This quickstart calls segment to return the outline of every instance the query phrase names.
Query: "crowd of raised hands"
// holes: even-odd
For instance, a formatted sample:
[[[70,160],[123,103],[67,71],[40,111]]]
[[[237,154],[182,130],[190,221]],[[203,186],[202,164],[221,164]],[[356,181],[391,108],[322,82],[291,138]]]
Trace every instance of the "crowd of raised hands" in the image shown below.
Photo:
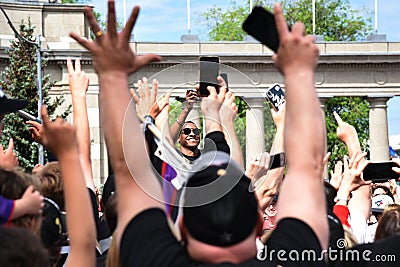
[[[90,135],[86,101],[89,80],[82,68],[79,59],[67,61],[73,110],[73,125],[60,118],[50,121],[45,105],[42,109],[42,123],[27,121],[33,139],[57,157],[58,167],[36,165],[31,176],[18,170],[18,161],[11,138],[6,149],[0,145],[0,224],[5,225],[0,228],[0,258],[9,260],[8,266],[96,266],[105,266],[105,254],[108,266],[127,266],[134,263],[139,266],[154,266],[161,262],[167,265],[170,260],[168,256],[146,257],[135,250],[141,243],[144,249],[153,250],[146,245],[147,240],[133,234],[131,224],[141,225],[138,220],[156,208],[165,211],[165,204],[180,203],[181,188],[194,172],[190,170],[212,149],[227,153],[249,180],[249,192],[257,199],[261,225],[251,233],[254,245],[237,244],[236,248],[211,248],[189,237],[188,229],[182,226],[182,211],[172,216],[167,209],[166,217],[177,222],[171,229],[177,241],[186,241],[188,258],[187,266],[198,262],[218,264],[229,260],[226,255],[232,255],[232,262],[239,265],[257,258],[256,244],[265,244],[286,250],[301,249],[299,242],[281,244],[275,240],[289,219],[300,221],[309,228],[303,235],[315,241],[312,249],[325,250],[339,239],[333,239],[329,216],[337,218],[336,226],[343,229],[340,238],[347,239],[347,247],[389,237],[400,233],[400,229],[389,231],[385,225],[398,224],[392,214],[400,214],[398,188],[394,180],[379,185],[363,179],[363,170],[370,163],[361,148],[355,128],[344,121],[335,113],[338,139],[346,144],[349,154],[333,166],[328,178],[323,171],[330,154],[325,155],[325,129],[318,99],[314,86],[314,73],[318,62],[319,52],[312,36],[304,36],[304,25],[298,22],[289,30],[279,5],[275,6],[274,13],[280,40],[279,50],[272,58],[277,68],[285,78],[286,100],[277,110],[270,109],[277,130],[271,151],[251,156],[246,167],[234,126],[237,110],[234,91],[227,91],[223,77],[218,77],[220,88],[208,87],[210,95],[199,99],[196,87],[186,93],[186,105],[171,126],[169,120],[171,91],[160,96],[157,79],[150,81],[145,77],[137,82],[137,88],[128,88],[128,76],[147,64],[161,59],[157,54],[136,55],[129,46],[129,39],[140,9],[136,6],[122,31],[117,33],[114,1],[108,1],[107,32],[102,32],[90,7],[85,9],[85,15],[96,38],[90,41],[72,32],[70,36],[90,52],[99,81],[100,118],[113,173],[113,200],[108,209],[102,211],[114,224],[105,231],[100,230],[103,221],[96,202],[90,147]],[[150,142],[145,135],[146,130],[166,148],[175,160],[162,159],[183,176],[183,185],[171,187],[178,200],[170,202],[165,185],[158,178],[165,179],[165,169],[156,166]],[[61,245],[61,237],[49,244],[38,239],[52,233],[46,220],[51,217],[48,206],[53,202],[59,213],[66,212],[66,222],[50,222],[51,227],[68,234],[68,242]],[[202,115],[204,119],[205,147],[201,152],[198,147],[200,136],[199,126],[186,120],[196,101],[200,101]],[[383,196],[392,198],[384,207],[371,213],[379,197]],[[283,163],[272,169],[270,164],[276,156],[283,157]],[[5,226],[15,227],[20,226],[32,232],[7,230]],[[61,200],[53,198],[49,190],[61,192]],[[197,251],[192,244],[209,252],[207,257]],[[159,228],[152,229],[150,222],[148,228],[155,231],[154,235],[163,236]],[[9,249],[3,244],[10,240],[17,246]],[[185,153],[192,153],[190,163],[184,161]],[[154,256],[165,247],[154,248]],[[274,257],[272,263],[285,264]],[[194,144],[185,146],[183,138]],[[393,162],[400,166],[400,160],[394,157]],[[13,254],[17,248],[22,250],[17,256]],[[244,251],[233,257],[232,251]],[[104,240],[112,240],[110,244],[104,245]],[[174,146],[180,141],[181,150]],[[400,174],[399,166],[392,169]],[[23,265],[16,265],[15,257]],[[326,264],[322,258],[317,264]],[[26,253],[19,246],[26,246]],[[67,253],[60,248],[68,247]],[[58,221],[63,217],[56,215]],[[331,195],[326,190],[333,190]],[[21,245],[17,240],[24,240]],[[183,165],[174,166],[176,162]]]

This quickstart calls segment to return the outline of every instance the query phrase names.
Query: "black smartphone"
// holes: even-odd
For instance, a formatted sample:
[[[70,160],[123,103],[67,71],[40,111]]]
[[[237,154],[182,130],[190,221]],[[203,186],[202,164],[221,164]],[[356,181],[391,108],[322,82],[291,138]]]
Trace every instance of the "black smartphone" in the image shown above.
[[[200,86],[199,93],[201,97],[206,97],[209,95],[209,91],[207,89],[208,86],[214,86],[216,89],[218,94],[219,90],[219,83],[217,79],[217,76],[219,76],[219,57],[206,56],[202,56],[199,60],[199,80]]]
[[[250,35],[252,36],[270,49],[276,53],[278,51],[279,43],[279,36],[276,27],[276,25],[273,13],[267,10],[260,6],[255,6],[252,11],[246,19],[242,25],[242,29]]]
[[[275,154],[270,156],[270,164],[269,169],[273,169],[281,167],[284,167],[286,163],[285,154],[284,152],[280,152],[282,153]]]
[[[398,167],[398,166],[395,162],[391,161],[387,161],[385,162],[372,162],[368,164],[365,168],[363,172],[363,179],[366,180],[371,180],[374,182],[385,182],[391,179],[395,179],[397,180],[399,178],[399,174],[392,170],[392,167]]]
[[[226,92],[230,91],[229,90],[228,80],[228,76],[227,73],[220,73],[220,75],[224,80],[226,84]]]
[[[275,111],[278,111],[280,106],[285,102],[285,95],[283,90],[279,84],[275,84],[273,85],[267,89],[266,93],[266,97],[272,105]]]

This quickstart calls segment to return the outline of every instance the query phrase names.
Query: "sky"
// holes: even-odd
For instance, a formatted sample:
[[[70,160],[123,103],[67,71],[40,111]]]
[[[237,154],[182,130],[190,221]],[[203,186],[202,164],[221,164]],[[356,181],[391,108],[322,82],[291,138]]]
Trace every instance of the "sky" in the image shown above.
[[[128,17],[134,5],[138,5],[141,9],[139,17],[133,32],[135,41],[140,42],[152,41],[157,42],[179,42],[181,35],[188,34],[187,4],[187,0],[126,0],[126,16]],[[378,18],[377,22],[379,34],[386,34],[388,42],[400,42],[400,31],[398,27],[400,24],[400,1],[396,0],[377,0],[378,4]],[[191,30],[190,33],[199,35],[201,41],[207,41],[206,29],[204,22],[201,18],[201,14],[209,8],[216,6],[223,8],[229,6],[231,2],[230,0],[190,0],[191,13],[190,26]],[[400,96],[388,101],[388,119],[389,135],[400,134]],[[349,0],[350,4],[356,9],[367,8],[371,13],[373,20],[375,26],[374,15],[375,0]],[[107,8],[107,0],[91,0],[90,4],[94,5],[96,10],[105,16]],[[123,0],[116,0],[117,16],[123,23],[124,17],[123,4]],[[237,3],[245,3],[247,0],[236,0]]]

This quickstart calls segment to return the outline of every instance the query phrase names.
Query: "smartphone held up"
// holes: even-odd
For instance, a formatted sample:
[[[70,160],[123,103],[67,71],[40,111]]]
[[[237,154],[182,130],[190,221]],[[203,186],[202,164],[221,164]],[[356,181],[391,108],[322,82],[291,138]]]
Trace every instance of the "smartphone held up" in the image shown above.
[[[280,106],[285,102],[285,95],[283,90],[280,85],[276,83],[267,89],[266,94],[265,92],[266,97],[272,105],[275,111],[278,111]]]
[[[398,167],[398,166],[395,162],[391,161],[386,161],[384,162],[372,162],[368,164],[365,168],[363,172],[363,179],[366,180],[370,180],[374,182],[387,182],[388,180],[395,179],[397,180],[399,178],[399,174],[392,170],[393,167]]]
[[[269,11],[260,6],[255,6],[250,14],[246,19],[242,25],[243,30],[266,46],[270,49],[276,53],[278,51],[279,43],[279,37],[276,26],[274,15]]]
[[[207,88],[208,86],[212,86],[216,88],[217,92],[219,91],[219,83],[217,79],[219,75],[219,59],[218,57],[210,56],[202,56],[199,60],[199,80],[200,86],[199,91],[200,97],[206,97],[210,94]]]

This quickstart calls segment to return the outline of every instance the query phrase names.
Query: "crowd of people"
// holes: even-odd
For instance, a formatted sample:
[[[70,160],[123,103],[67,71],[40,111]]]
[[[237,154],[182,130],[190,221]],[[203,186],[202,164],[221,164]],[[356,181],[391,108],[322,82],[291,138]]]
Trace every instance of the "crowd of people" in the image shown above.
[[[363,170],[370,162],[362,151],[355,128],[336,115],[338,139],[346,144],[349,155],[338,161],[327,178],[324,171],[329,154],[325,155],[326,128],[314,84],[314,76],[320,54],[313,37],[305,34],[304,24],[296,23],[289,30],[279,4],[274,5],[275,20],[280,39],[279,49],[273,56],[274,64],[284,77],[286,100],[277,110],[270,110],[277,129],[272,151],[253,156],[246,167],[233,124],[237,111],[235,98],[222,77],[218,76],[219,88],[208,86],[209,96],[200,98],[196,90],[187,90],[185,106],[174,123],[169,125],[169,94],[158,96],[158,81],[139,80],[137,90],[128,88],[128,76],[149,63],[162,60],[156,54],[136,55],[129,46],[129,40],[140,9],[135,7],[124,28],[118,33],[114,1],[108,0],[107,31],[103,33],[90,7],[84,10],[96,40],[87,40],[72,32],[70,36],[90,52],[99,82],[100,117],[112,169],[98,202],[92,171],[89,127],[86,102],[89,79],[82,70],[79,59],[67,61],[73,110],[73,125],[61,119],[50,121],[45,105],[42,109],[42,122],[27,121],[33,139],[47,148],[58,160],[35,166],[31,174],[20,170],[11,138],[7,148],[0,147],[0,266],[261,266],[397,266],[400,261],[400,192],[395,180],[379,183],[363,180]],[[7,113],[22,109],[26,103],[0,95],[0,120]],[[200,101],[204,127],[186,119],[195,101]],[[393,158],[393,170],[400,175],[400,159]],[[278,154],[281,162],[272,168],[271,163]],[[204,149],[199,148],[202,131],[204,135]]]

